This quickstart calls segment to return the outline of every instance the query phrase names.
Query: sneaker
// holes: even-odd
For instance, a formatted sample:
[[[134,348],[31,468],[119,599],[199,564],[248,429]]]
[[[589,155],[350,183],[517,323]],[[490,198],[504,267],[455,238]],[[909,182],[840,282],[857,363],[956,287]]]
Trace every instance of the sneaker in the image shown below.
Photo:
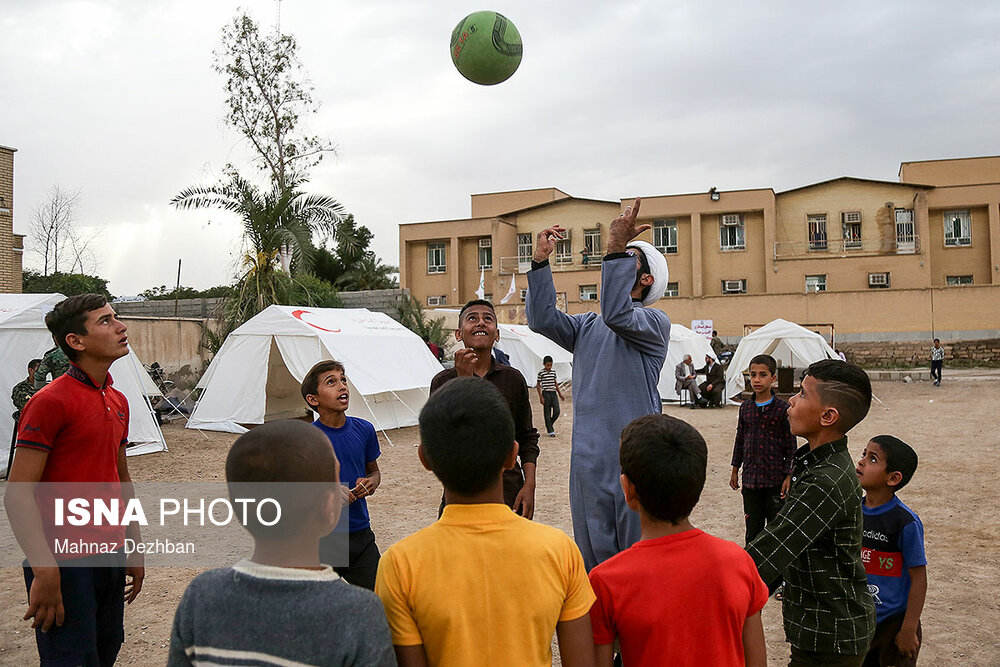
[[[556,437],[556,434],[553,432],[548,432],[548,437]]]

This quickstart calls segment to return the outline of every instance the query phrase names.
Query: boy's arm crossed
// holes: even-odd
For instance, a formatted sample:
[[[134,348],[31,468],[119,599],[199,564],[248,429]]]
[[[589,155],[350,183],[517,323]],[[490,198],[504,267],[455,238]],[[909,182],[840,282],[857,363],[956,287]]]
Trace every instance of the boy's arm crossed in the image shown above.
[[[907,657],[914,658],[920,643],[917,634],[917,629],[921,612],[925,601],[927,588],[926,565],[908,568],[911,584],[907,600],[906,610],[901,628],[895,639],[896,644],[901,654]]]

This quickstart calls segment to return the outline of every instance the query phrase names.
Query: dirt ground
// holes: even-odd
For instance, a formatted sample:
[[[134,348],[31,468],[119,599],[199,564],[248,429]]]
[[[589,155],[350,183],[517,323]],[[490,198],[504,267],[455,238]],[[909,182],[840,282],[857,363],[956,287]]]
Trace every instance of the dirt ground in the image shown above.
[[[1000,511],[996,502],[1000,464],[997,416],[1000,412],[1000,376],[995,372],[968,372],[950,377],[940,389],[927,382],[875,382],[876,401],[867,419],[855,428],[849,449],[857,457],[869,437],[882,433],[894,434],[915,446],[920,455],[920,469],[900,497],[922,517],[926,532],[929,590],[922,618],[924,641],[921,664],[1000,665],[1000,549]],[[441,489],[432,475],[419,467],[416,454],[417,430],[413,427],[389,432],[392,446],[381,433],[383,484],[369,501],[374,531],[382,550],[435,520]],[[667,406],[664,411],[690,422],[702,432],[709,445],[708,483],[692,518],[693,524],[715,535],[742,543],[741,495],[728,487],[729,463],[738,409],[693,410]],[[165,663],[174,609],[187,584],[198,570],[177,568],[148,568],[142,594],[126,612],[126,641],[118,659],[121,665],[152,665]],[[178,423],[164,428],[170,452],[130,458],[132,478],[139,481],[204,481],[223,478],[224,456],[235,435],[185,430]],[[557,427],[558,437],[541,439],[535,519],[571,533],[567,485],[572,410],[567,401]],[[37,663],[33,634],[27,622],[21,621],[27,603],[20,569],[0,567],[0,665]],[[770,663],[786,665],[789,652],[782,633],[780,604],[772,599],[763,611]],[[537,425],[542,423],[539,405],[535,405]]]

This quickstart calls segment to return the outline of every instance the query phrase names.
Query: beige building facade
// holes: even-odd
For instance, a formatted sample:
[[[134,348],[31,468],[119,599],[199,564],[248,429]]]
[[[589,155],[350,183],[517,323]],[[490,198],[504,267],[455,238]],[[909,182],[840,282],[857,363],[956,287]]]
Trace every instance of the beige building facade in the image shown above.
[[[830,324],[839,341],[991,338],[1000,337],[1000,157],[902,163],[898,182],[842,177],[781,192],[761,189],[643,197],[639,220],[654,227],[641,236],[665,254],[671,273],[667,295],[657,305],[675,321],[688,325],[694,319],[711,319],[722,336],[733,341],[744,334],[744,327],[780,317],[805,324]],[[525,322],[523,293],[537,232],[557,223],[569,231],[551,259],[560,307],[570,313],[600,310],[600,262],[606,248],[608,223],[634,200],[604,201],[575,198],[555,188],[543,189],[473,195],[469,219],[402,224],[399,229],[401,285],[428,308],[458,307],[474,297],[482,274],[486,295],[497,304],[501,321]],[[499,305],[514,280],[514,297]]]
[[[16,149],[0,145],[0,293],[20,293],[22,289],[22,270],[23,236],[13,233],[14,172],[14,155]]]

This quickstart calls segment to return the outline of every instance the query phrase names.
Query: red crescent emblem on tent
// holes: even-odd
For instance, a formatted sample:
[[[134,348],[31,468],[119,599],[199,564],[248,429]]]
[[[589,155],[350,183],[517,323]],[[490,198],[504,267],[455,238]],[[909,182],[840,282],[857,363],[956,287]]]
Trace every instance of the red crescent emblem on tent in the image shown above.
[[[338,329],[331,330],[321,327],[306,320],[303,317],[304,314],[311,314],[310,311],[299,309],[301,310],[296,310],[291,313],[293,317],[314,328],[324,331],[334,333],[338,333],[342,330]]]

